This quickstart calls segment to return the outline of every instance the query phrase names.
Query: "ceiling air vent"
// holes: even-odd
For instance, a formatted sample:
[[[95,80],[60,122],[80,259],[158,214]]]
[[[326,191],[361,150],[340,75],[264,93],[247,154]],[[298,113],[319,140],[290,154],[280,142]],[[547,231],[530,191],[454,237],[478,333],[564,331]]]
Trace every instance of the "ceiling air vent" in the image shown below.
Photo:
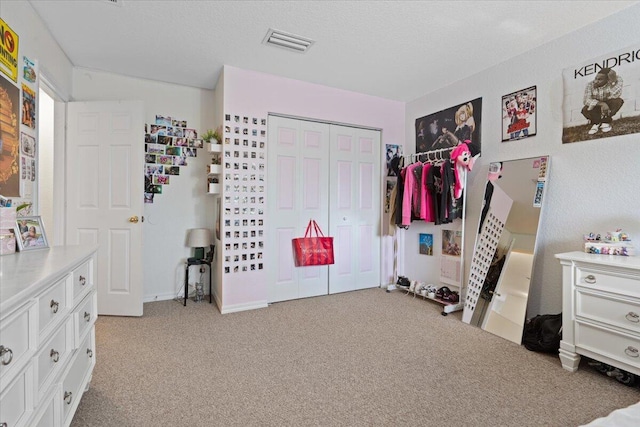
[[[262,43],[266,45],[271,45],[301,53],[305,53],[314,43],[314,41],[310,39],[278,30],[273,29],[269,29]]]

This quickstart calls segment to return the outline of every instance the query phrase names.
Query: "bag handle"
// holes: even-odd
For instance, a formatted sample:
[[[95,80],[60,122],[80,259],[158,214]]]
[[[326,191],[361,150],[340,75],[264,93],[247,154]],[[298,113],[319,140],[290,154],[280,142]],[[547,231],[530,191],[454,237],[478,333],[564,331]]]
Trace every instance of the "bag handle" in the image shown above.
[[[320,228],[315,220],[311,219],[310,220],[307,226],[304,237],[312,237],[313,231],[315,231],[317,237],[325,237]]]

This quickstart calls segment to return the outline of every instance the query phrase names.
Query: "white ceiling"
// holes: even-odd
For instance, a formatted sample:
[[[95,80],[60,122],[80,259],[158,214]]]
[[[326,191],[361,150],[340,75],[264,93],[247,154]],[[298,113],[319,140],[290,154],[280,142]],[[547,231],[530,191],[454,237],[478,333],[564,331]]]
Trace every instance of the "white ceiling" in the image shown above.
[[[213,90],[224,64],[400,101],[410,101],[548,42],[632,5],[638,1],[199,1],[193,0],[171,1],[116,0],[117,6],[110,0],[55,1],[29,0],[74,66]],[[304,55],[261,43],[270,27],[316,40],[314,44]]]

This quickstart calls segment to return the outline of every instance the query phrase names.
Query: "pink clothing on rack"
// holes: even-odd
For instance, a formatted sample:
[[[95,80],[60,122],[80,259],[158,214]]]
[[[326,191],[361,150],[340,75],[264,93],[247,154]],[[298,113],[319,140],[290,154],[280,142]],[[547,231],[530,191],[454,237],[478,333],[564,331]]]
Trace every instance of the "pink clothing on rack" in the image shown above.
[[[417,184],[412,170],[419,165],[421,166],[421,163],[414,163],[403,169],[401,173],[404,180],[404,191],[402,205],[402,225],[407,226],[411,224],[412,202],[414,195],[417,190]]]
[[[435,222],[435,216],[432,197],[434,197],[428,189],[426,183],[429,170],[432,166],[429,162],[423,165],[422,176],[422,181],[420,187],[421,195],[420,202],[420,218],[427,222]]]

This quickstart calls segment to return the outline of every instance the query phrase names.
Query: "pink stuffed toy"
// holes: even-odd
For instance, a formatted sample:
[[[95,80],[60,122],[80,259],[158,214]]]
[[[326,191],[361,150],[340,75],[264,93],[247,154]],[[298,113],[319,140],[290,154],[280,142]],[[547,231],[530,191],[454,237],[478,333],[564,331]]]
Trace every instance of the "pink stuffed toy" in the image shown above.
[[[464,187],[464,183],[463,178],[465,169],[471,172],[473,165],[473,158],[470,150],[466,142],[458,145],[451,151],[450,158],[454,166],[455,183],[454,188],[454,198],[456,199],[461,198]]]

